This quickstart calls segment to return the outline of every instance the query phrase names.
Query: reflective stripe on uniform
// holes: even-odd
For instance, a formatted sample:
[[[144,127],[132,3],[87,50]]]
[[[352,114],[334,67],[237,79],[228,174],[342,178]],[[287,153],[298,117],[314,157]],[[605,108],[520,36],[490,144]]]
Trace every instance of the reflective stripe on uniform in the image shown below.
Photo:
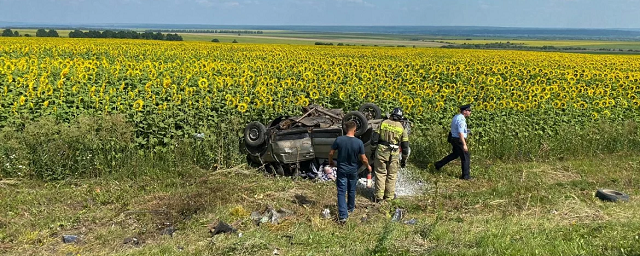
[[[383,122],[380,127],[380,130],[383,131],[388,131],[398,135],[401,135],[403,132],[403,128]]]

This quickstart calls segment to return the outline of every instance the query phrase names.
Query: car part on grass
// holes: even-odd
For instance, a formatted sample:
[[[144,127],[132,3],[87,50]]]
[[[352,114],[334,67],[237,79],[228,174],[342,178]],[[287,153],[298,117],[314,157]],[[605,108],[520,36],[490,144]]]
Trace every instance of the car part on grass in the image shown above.
[[[400,208],[396,208],[396,209],[393,215],[391,220],[394,221],[399,221],[403,219],[405,214],[405,210]]]
[[[75,243],[79,241],[79,237],[75,235],[63,235],[62,238],[63,243]]]
[[[417,224],[417,219],[413,218],[412,219],[405,221],[404,220],[404,224],[410,225],[414,225]]]
[[[161,231],[161,235],[166,235],[173,236],[173,234],[178,230],[175,227],[171,226],[165,228]]]
[[[140,245],[142,242],[141,240],[134,236],[132,237],[128,237],[123,240],[123,244],[128,244],[136,246]]]
[[[262,213],[256,211],[251,213],[250,217],[256,225],[264,224],[265,223],[278,224],[284,219],[294,214],[290,211],[283,208],[277,211],[270,206]]]
[[[214,236],[219,234],[235,232],[236,230],[230,225],[222,221],[218,221],[218,224],[212,229],[210,229],[210,232],[211,236]]]
[[[604,201],[616,202],[621,201],[627,202],[629,199],[629,195],[626,194],[618,191],[607,189],[598,189],[596,193],[595,192],[595,196]]]
[[[376,105],[372,103],[366,103],[361,106],[360,107],[358,111],[364,114],[365,117],[369,120],[377,119],[381,119],[382,117],[382,113],[380,108]]]

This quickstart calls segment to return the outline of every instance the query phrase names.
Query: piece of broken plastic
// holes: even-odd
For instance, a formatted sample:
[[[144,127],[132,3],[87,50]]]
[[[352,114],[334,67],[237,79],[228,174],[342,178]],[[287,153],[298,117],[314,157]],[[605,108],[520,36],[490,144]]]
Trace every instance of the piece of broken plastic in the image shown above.
[[[322,213],[322,217],[326,219],[330,218],[331,217],[330,212],[330,210],[326,208],[324,209],[323,209]]]
[[[290,211],[283,208],[277,211],[270,207],[269,206],[265,212],[261,214],[258,212],[252,212],[251,217],[251,219],[255,221],[257,225],[269,222],[272,224],[278,224],[281,220],[281,219],[289,216],[293,214],[294,213]]]
[[[413,225],[417,224],[417,220],[414,218],[411,219],[403,222],[405,223],[403,224]]]
[[[404,216],[404,209],[398,208],[397,207],[392,217],[392,221],[400,221]]]
[[[73,243],[78,241],[78,236],[74,235],[63,235],[62,238],[63,242],[66,243]]]

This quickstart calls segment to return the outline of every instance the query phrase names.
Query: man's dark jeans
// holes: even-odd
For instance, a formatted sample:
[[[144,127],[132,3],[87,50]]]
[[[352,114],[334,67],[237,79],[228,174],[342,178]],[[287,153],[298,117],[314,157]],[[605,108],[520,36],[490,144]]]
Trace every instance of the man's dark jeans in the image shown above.
[[[338,170],[337,175],[336,183],[337,189],[338,205],[339,219],[344,219],[348,218],[348,212],[352,212],[355,208],[356,186],[358,179],[357,171],[345,172]]]
[[[470,179],[470,155],[468,151],[464,152],[462,143],[459,138],[454,138],[448,141],[452,144],[452,153],[448,155],[441,160],[435,163],[435,168],[439,169],[451,161],[455,160],[456,158],[460,158],[461,164],[462,173],[460,177],[462,179]]]

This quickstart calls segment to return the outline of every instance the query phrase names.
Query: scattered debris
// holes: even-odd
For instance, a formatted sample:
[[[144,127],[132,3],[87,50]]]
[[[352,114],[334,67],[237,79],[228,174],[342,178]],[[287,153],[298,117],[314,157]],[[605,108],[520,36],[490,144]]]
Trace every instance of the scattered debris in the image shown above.
[[[203,140],[205,138],[205,134],[203,133],[194,133],[193,136],[194,139],[199,140]]]
[[[405,223],[403,224],[413,225],[417,224],[417,220],[414,218],[411,219],[403,222]]]
[[[258,225],[269,222],[272,224],[278,224],[281,220],[282,219],[287,217],[293,215],[293,212],[290,211],[282,208],[278,211],[274,210],[270,205],[261,215],[259,212],[252,212],[251,215],[251,219]]]
[[[420,180],[416,180],[412,179],[411,175],[405,171],[399,171],[397,175],[396,186],[396,196],[415,196],[424,193],[428,187],[426,183]]]
[[[325,219],[329,219],[331,217],[330,212],[330,210],[326,208],[322,210],[322,217]]]
[[[400,208],[396,208],[396,209],[392,217],[392,221],[399,221],[403,219],[404,218],[405,210]]]
[[[240,232],[238,235],[239,238],[243,237],[243,233]]]
[[[228,233],[235,232],[235,229],[230,225],[222,221],[218,221],[218,224],[214,227],[216,228],[210,229],[210,230],[211,235],[213,236],[224,233]]]
[[[365,223],[369,221],[369,220],[367,215],[363,215],[360,220],[361,220],[362,223]]]
[[[75,235],[63,235],[62,238],[63,243],[77,243],[79,241],[79,237]]]
[[[295,203],[296,203],[301,206],[305,206],[315,204],[315,202],[311,200],[309,200],[305,195],[299,194],[297,194],[293,197],[295,197]]]
[[[615,202],[623,201],[624,202],[628,202],[629,200],[629,195],[626,194],[621,192],[609,189],[598,189],[595,194],[595,196],[604,201]]]
[[[173,236],[173,235],[176,231],[178,229],[174,228],[176,227],[170,226],[165,228],[161,231],[161,235],[166,235]]]
[[[279,248],[275,248],[273,252],[273,255],[280,255]]]
[[[128,237],[124,239],[123,244],[129,244],[137,246],[141,244],[141,241],[136,237]]]

